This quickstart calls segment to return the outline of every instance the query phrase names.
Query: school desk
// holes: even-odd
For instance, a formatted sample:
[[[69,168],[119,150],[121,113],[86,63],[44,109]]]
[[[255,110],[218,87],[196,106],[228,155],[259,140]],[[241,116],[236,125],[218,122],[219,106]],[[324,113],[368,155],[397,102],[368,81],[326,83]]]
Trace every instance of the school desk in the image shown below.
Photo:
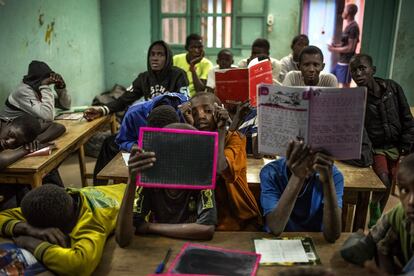
[[[166,266],[168,268],[183,245],[187,241],[178,239],[174,239],[155,235],[147,235],[143,236],[134,236],[131,244],[125,248],[120,248],[116,243],[114,237],[109,238],[105,247],[103,255],[100,263],[93,275],[148,275],[154,272],[158,264],[163,260],[168,248],[172,248],[172,253]],[[323,237],[322,233],[283,233],[282,236],[294,237],[303,236],[311,237],[313,241],[323,266],[334,271],[336,275],[363,275],[364,269],[344,261],[339,254],[339,250],[350,233],[342,233],[341,237],[333,244],[326,242]],[[211,241],[191,241],[196,243],[225,248],[230,249],[248,251],[254,252],[253,238],[273,238],[273,235],[262,232],[216,232]],[[276,275],[278,272],[290,268],[279,266],[259,266],[257,275]]]
[[[78,151],[80,170],[82,182],[82,186],[86,186],[86,171],[84,149],[83,145],[88,141],[90,137],[94,135],[99,128],[108,123],[112,123],[114,118],[113,116],[105,116],[92,121],[91,122],[74,120],[55,120],[66,127],[66,131],[62,136],[55,140],[55,142],[57,149],[53,150],[52,154],[47,156],[28,157],[17,161],[0,172],[0,183],[9,184],[31,184],[33,188],[42,185],[42,178],[48,173],[55,168],[73,152]]]
[[[371,167],[363,168],[353,166],[340,162],[336,161],[335,164],[342,173],[344,177],[344,190],[342,214],[342,223],[343,231],[355,231],[360,228],[364,229],[365,227],[368,208],[371,192],[376,191],[385,191],[385,186],[374,172]],[[247,177],[250,188],[257,198],[260,197],[260,180],[259,175],[261,168],[269,161],[265,159],[247,159]],[[353,211],[355,208],[355,215],[353,216]],[[352,224],[352,217],[354,218]]]
[[[386,188],[371,168],[362,168],[351,166],[341,162],[334,162],[344,176],[344,192],[342,214],[342,231],[355,231],[360,228],[364,229],[365,227],[368,208],[371,192],[376,191],[384,191]],[[98,173],[97,178],[110,180],[111,179],[116,183],[126,183],[128,178],[128,171],[120,152]],[[267,159],[257,159],[247,158],[247,179],[250,188],[254,194],[257,201],[260,203],[260,180],[259,176],[261,168],[266,164],[273,160]],[[355,210],[355,215],[353,214]]]

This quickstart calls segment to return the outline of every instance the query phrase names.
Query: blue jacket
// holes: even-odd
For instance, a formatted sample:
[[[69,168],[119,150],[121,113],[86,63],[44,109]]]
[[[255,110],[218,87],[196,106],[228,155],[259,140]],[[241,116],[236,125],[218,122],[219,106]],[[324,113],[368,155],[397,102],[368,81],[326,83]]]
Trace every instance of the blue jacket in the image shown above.
[[[157,96],[152,99],[148,101],[142,102],[130,107],[125,115],[119,132],[117,136],[115,142],[119,145],[120,149],[126,151],[130,152],[133,144],[137,144],[140,126],[147,126],[147,118],[149,114],[152,110],[154,106],[158,106],[158,104],[162,101],[172,106],[176,109],[178,114],[181,119],[181,122],[185,122],[180,112],[177,107],[184,102],[188,101],[188,97],[181,93],[165,93],[165,94]]]

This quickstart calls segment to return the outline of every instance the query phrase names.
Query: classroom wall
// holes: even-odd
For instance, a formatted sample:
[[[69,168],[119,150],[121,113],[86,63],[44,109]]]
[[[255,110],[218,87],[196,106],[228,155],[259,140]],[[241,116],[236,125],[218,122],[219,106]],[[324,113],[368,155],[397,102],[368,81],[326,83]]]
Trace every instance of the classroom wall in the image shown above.
[[[119,0],[115,1],[111,0],[101,0],[102,27],[103,31],[103,38],[105,81],[105,85],[107,90],[117,83],[125,86],[129,86],[139,73],[147,70],[147,51],[151,41],[150,0]]]
[[[148,47],[151,42],[151,5],[150,0],[121,0],[117,1],[107,0],[101,0],[101,6],[103,37],[104,60],[105,68],[105,85],[108,90],[116,83],[126,86],[129,86],[139,72],[146,71],[146,59]],[[291,50],[290,47],[291,39],[298,34],[300,21],[300,14],[301,0],[269,0],[268,9],[268,13],[273,14],[274,18],[274,24],[271,32],[267,33],[271,46],[271,56],[279,59],[289,54]],[[240,59],[250,56],[250,50],[244,50],[233,58],[236,64]],[[206,56],[215,64],[216,56]],[[256,39],[252,37],[251,42]]]
[[[395,47],[395,52],[392,67],[392,73],[391,78],[398,82],[402,87],[410,105],[414,107],[414,57],[413,53],[414,45],[414,31],[412,17],[412,12],[414,9],[414,1],[410,0],[400,0],[401,2],[400,12],[398,22],[398,28]]]
[[[0,5],[0,58],[1,62],[0,73],[0,103],[4,102],[8,94],[13,91],[27,71],[27,67],[31,60],[43,60],[54,70],[62,75],[67,83],[67,87],[73,98],[73,105],[80,105],[89,104],[94,95],[104,90],[103,54],[101,40],[101,20],[99,4],[99,0],[90,0],[86,1],[80,0],[63,1],[45,0],[3,0],[4,5]]]

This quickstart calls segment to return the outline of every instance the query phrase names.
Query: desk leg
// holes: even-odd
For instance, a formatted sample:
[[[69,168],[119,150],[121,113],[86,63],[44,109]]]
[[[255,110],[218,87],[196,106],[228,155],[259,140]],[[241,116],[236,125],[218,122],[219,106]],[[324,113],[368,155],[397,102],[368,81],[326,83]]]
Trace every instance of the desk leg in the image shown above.
[[[353,227],[353,232],[357,231],[359,229],[365,229],[367,215],[370,197],[371,192],[367,191],[365,192],[359,192],[358,195],[358,200],[356,206],[354,222]]]
[[[111,128],[111,132],[112,134],[116,134],[117,128],[117,124],[116,117],[115,113],[112,113],[111,116],[110,122]]]
[[[41,186],[42,184],[42,176],[38,173],[37,173],[33,175],[33,179],[32,188],[36,188]]]
[[[82,187],[86,187],[87,186],[86,171],[85,156],[84,147],[85,146],[81,145],[78,151],[78,155],[80,170],[81,177]]]

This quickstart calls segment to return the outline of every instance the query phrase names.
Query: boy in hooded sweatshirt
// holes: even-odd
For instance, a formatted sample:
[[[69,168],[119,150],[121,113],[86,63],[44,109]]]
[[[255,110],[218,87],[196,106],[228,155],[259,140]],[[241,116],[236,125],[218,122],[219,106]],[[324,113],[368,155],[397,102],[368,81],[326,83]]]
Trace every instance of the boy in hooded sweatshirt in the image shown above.
[[[123,111],[137,100],[143,97],[145,100],[149,100],[157,96],[170,92],[180,92],[186,95],[189,83],[186,74],[183,70],[173,65],[173,54],[167,43],[161,40],[152,43],[148,50],[147,63],[147,71],[140,73],[137,78],[133,81],[131,89],[127,90],[121,97],[114,101],[102,106],[93,106],[84,111],[84,115],[87,120],[92,120],[105,115],[116,112]]]
[[[67,94],[65,82],[61,75],[56,73],[44,62],[33,60],[28,67],[28,74],[23,78],[22,83],[18,86],[16,90],[9,95],[6,101],[2,112],[0,112],[0,117],[4,119],[13,119],[23,115],[28,114],[46,121],[54,121],[55,105],[60,108],[65,109],[69,109],[71,105],[71,97]],[[57,99],[49,86],[49,85],[54,84],[54,88],[57,94]]]
[[[118,99],[106,105],[100,106],[93,106],[84,111],[84,117],[90,121],[102,116],[115,112],[124,110],[137,100],[143,97],[146,101],[169,92],[180,92],[187,95],[188,82],[186,74],[183,70],[177,67],[173,66],[172,52],[167,43],[161,40],[155,42],[149,47],[147,61],[147,66],[148,70],[139,74],[132,84],[132,88],[126,92]],[[94,184],[106,184],[107,181],[97,180],[96,176],[115,156],[119,152],[119,148],[115,141],[116,135],[112,135],[105,139],[103,144],[94,169]]]

